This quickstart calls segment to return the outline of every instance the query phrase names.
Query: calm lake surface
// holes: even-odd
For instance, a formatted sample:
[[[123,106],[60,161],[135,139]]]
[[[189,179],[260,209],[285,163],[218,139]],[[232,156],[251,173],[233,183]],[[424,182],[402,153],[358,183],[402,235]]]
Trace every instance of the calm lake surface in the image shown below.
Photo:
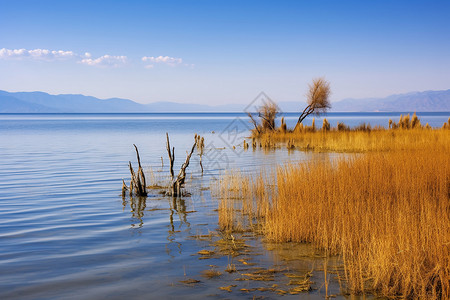
[[[242,151],[242,139],[249,135],[250,124],[244,113],[188,113],[184,114],[0,114],[0,299],[69,299],[212,298],[251,298],[255,294],[277,299],[278,294],[240,292],[240,288],[250,287],[256,283],[234,281],[236,275],[225,273],[221,276],[210,279],[202,277],[202,271],[212,268],[222,272],[232,258],[225,256],[202,260],[196,252],[203,249],[213,249],[208,241],[196,238],[217,230],[217,199],[211,196],[210,183],[228,170],[239,169],[249,173],[272,168],[287,161],[302,161],[314,159],[331,159],[337,155],[332,153],[311,153],[281,149],[276,151]],[[137,165],[133,144],[138,146],[149,183],[164,182],[168,171],[165,132],[170,134],[171,145],[175,147],[175,173],[185,159],[187,150],[192,146],[195,132],[205,137],[206,151],[203,161],[205,172],[201,174],[197,156],[193,158],[188,169],[187,190],[193,195],[175,201],[152,190],[145,202],[121,198],[122,179],[129,183],[128,160]],[[264,268],[286,268],[290,270],[310,270],[313,264],[321,265],[323,258],[303,258],[302,252],[314,251],[306,245],[268,245],[257,238],[249,238],[248,243],[258,255],[253,256],[253,262]],[[400,113],[331,113],[326,116],[333,126],[339,121],[353,126],[363,122],[387,126],[389,119],[398,120]],[[447,120],[450,113],[417,113],[422,122],[439,128]],[[309,299],[324,298],[320,269],[313,278],[316,290],[299,296]],[[285,114],[287,123],[291,128],[297,120],[298,114]],[[285,260],[288,251],[299,253],[299,259]],[[218,289],[232,284],[238,285],[231,293]],[[180,282],[189,278],[200,280],[198,284],[185,284]],[[330,282],[333,293],[339,293],[339,284]]]

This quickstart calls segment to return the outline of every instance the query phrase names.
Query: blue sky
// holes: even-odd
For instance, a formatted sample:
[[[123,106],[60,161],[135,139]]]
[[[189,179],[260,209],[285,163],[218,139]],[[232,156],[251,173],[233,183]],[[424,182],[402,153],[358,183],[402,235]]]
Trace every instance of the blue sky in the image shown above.
[[[128,98],[143,103],[163,101],[215,104],[250,102],[261,90],[277,101],[303,101],[308,83],[315,77],[324,76],[330,81],[332,89],[332,101],[348,98],[381,97],[396,93],[416,91],[450,89],[450,1],[199,1],[0,1],[0,89],[10,91],[42,91],[54,94],[65,93],[79,93],[103,98],[116,97]]]

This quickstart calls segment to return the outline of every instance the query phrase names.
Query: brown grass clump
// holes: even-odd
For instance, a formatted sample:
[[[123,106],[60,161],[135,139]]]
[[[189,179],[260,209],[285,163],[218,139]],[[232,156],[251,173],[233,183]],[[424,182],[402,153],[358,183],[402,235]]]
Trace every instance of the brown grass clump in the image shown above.
[[[232,292],[232,288],[238,286],[236,285],[228,285],[230,286],[219,287],[220,290],[223,290],[228,292]]]
[[[202,271],[202,276],[209,279],[221,276],[222,274],[221,272],[215,269],[208,269],[210,270],[206,270]]]
[[[326,118],[324,118],[322,127],[322,131],[329,131],[331,129],[331,125],[330,124]]]
[[[442,130],[443,129],[450,129],[450,116],[448,120],[446,123],[443,124]],[[428,126],[428,123],[427,124]]]
[[[206,250],[201,250],[197,252],[199,255],[209,255],[209,256],[214,254],[214,251]]]
[[[187,280],[178,281],[187,285],[191,285],[190,284],[194,285],[201,282],[201,281],[194,279],[185,279]]]
[[[243,189],[238,192],[242,203],[239,211],[235,205],[232,210],[220,209],[218,214],[233,214],[222,219],[220,226],[229,229],[233,227],[226,220],[235,222],[237,218],[245,219],[240,223],[254,229],[257,222],[260,229],[269,240],[280,242],[290,241],[311,243],[331,254],[340,254],[345,265],[342,277],[346,279],[348,289],[353,293],[374,293],[389,297],[448,299],[450,295],[450,157],[450,138],[439,130],[432,130],[427,137],[421,131],[408,131],[411,136],[401,138],[408,141],[416,140],[419,145],[411,144],[400,151],[374,152],[332,162],[312,162],[282,167],[272,176],[260,175],[257,179],[233,178],[235,182],[239,181]],[[235,191],[230,190],[234,184],[223,184],[222,189],[223,202],[236,204]]]
[[[396,123],[391,120],[389,120],[389,129],[399,129],[397,128],[406,129],[414,129],[421,128],[422,126],[416,114],[415,112],[411,118],[409,114],[405,116],[401,115],[398,123]]]
[[[229,263],[231,264],[228,264],[225,270],[226,272],[231,273],[237,272],[237,270],[235,264]]]
[[[336,130],[339,131],[350,131],[350,127],[341,122],[338,122],[337,125]]]

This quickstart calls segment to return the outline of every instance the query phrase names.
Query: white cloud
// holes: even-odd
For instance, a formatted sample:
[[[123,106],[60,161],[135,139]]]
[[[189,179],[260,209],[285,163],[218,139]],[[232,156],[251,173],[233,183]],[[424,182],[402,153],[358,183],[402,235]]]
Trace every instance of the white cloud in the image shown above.
[[[0,51],[0,58],[3,59],[19,59],[17,60],[25,59],[42,60],[49,61],[69,59],[73,58],[78,56],[74,52],[70,51],[57,50],[37,49],[32,50],[20,49],[10,49],[2,48]]]
[[[109,67],[117,67],[123,65],[127,63],[127,57],[125,56],[119,56],[105,55],[95,59],[89,58],[85,58],[80,61],[80,63],[92,66]],[[86,53],[85,55],[86,57],[90,57],[90,53]]]
[[[145,56],[141,58],[143,62],[152,63],[148,65],[147,64],[146,68],[152,68],[148,66],[152,66],[153,68],[153,63],[157,63],[166,64],[170,66],[174,66],[182,64],[182,59],[180,58],[176,58],[167,56],[149,57]]]
[[[0,59],[11,60],[31,60],[50,61],[63,60],[76,59],[80,63],[92,66],[111,67],[117,67],[126,63],[128,58],[125,56],[120,56],[104,55],[93,60],[91,53],[86,52],[82,55],[77,54],[72,51],[37,49],[30,50],[24,49],[10,49],[2,48],[0,51]]]
[[[25,60],[46,61],[75,60],[79,63],[90,66],[105,67],[118,67],[127,64],[128,60],[127,56],[104,55],[97,58],[92,57],[92,53],[86,52],[83,54],[78,54],[72,51],[37,49],[30,50],[24,49],[10,49],[2,48],[0,51],[0,59],[9,60]],[[167,65],[172,67],[179,66],[192,67],[195,65],[189,64],[185,64],[181,58],[178,58],[166,56],[159,56],[155,57],[145,56],[140,59],[145,63],[146,63],[145,68],[153,68],[159,64]]]

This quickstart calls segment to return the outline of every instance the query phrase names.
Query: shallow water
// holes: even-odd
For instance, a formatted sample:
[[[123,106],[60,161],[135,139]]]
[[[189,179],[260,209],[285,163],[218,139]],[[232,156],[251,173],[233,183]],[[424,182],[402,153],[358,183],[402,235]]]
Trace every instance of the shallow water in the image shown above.
[[[217,230],[217,200],[210,196],[209,183],[228,169],[242,169],[249,173],[271,168],[286,161],[298,161],[314,159],[332,159],[335,155],[331,153],[307,153],[296,151],[242,151],[242,138],[248,135],[249,124],[243,114],[54,114],[32,115],[0,114],[0,299],[48,299],[59,298],[94,299],[207,297],[216,298],[251,298],[255,294],[276,298],[278,294],[263,292],[244,293],[238,289],[264,283],[240,282],[231,293],[218,289],[234,283],[235,274],[224,274],[216,278],[208,279],[201,276],[201,272],[213,267],[222,272],[231,258],[224,255],[202,260],[196,253],[201,249],[213,249],[209,240],[199,240],[196,236],[208,234]],[[175,146],[176,172],[183,161],[196,133],[205,137],[206,152],[203,158],[205,173],[201,174],[196,156],[189,165],[187,188],[193,195],[176,201],[161,196],[155,189],[145,201],[120,197],[122,179],[129,180],[128,161],[136,162],[133,143],[139,147],[142,162],[148,177],[160,181],[167,176],[165,132],[170,134],[171,145]],[[322,257],[286,259],[285,250],[262,243],[259,238],[248,238],[247,243],[252,246],[253,260],[257,267],[306,270],[323,263]],[[327,117],[332,123],[341,120],[350,125],[368,121],[385,125],[389,118],[398,119],[398,115],[368,114],[331,114]],[[448,119],[448,114],[419,114],[423,123],[428,122],[433,126],[439,126]],[[301,296],[307,298],[324,298],[323,288]],[[313,280],[317,289],[323,284],[322,272],[318,269]],[[331,293],[339,293],[337,282],[330,282]],[[185,284],[180,282],[189,278],[200,280],[198,284]],[[295,124],[296,115],[287,115],[287,125]],[[163,156],[164,168],[160,165]]]

